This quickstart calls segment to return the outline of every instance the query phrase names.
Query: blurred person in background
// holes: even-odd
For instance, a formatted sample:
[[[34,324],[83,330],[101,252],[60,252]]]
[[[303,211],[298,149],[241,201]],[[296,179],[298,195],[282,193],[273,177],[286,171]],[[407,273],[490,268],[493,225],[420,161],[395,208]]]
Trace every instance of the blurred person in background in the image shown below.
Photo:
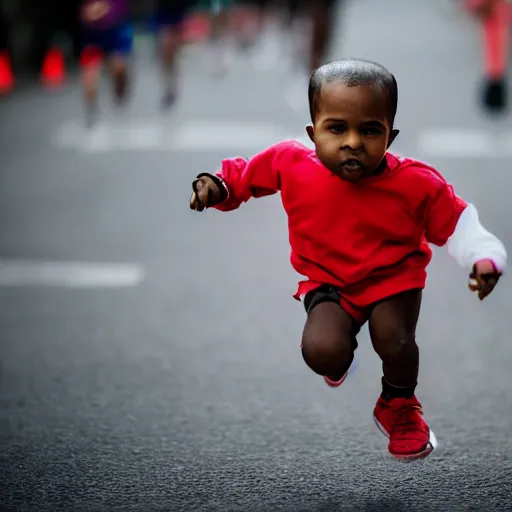
[[[209,0],[211,31],[210,43],[213,55],[212,60],[214,67],[214,72],[218,75],[224,74],[230,66],[232,54],[235,46],[242,49],[247,49],[254,46],[261,31],[263,15],[266,5],[265,0]]]
[[[284,29],[289,30],[292,41],[292,50],[294,62],[302,71],[306,71],[308,75],[322,64],[326,56],[331,39],[333,24],[333,16],[339,0],[253,0],[253,4],[257,7],[257,25],[259,29],[263,27],[265,20],[271,18],[280,10],[284,17]]]
[[[233,24],[232,11],[234,0],[210,0],[211,20],[211,39],[212,57],[214,68],[214,72],[218,75],[224,74],[228,69],[230,64],[230,60]]]
[[[510,40],[510,31],[512,20],[512,0],[467,0],[466,7],[481,20],[483,33],[484,79],[482,94],[482,101],[485,108],[492,112],[502,112],[507,106],[507,83],[506,76],[509,64]]]
[[[269,0],[244,0],[236,3],[236,11],[238,15],[238,22],[237,29],[240,31],[237,33],[240,47],[245,50],[254,47],[262,31],[264,25],[264,21],[268,13],[267,5]]]
[[[157,0],[156,5],[156,11],[154,17],[154,24],[159,40],[159,53],[163,74],[164,85],[163,102],[163,107],[167,108],[173,105],[176,101],[178,89],[179,69],[179,55],[183,44],[182,31],[183,23],[193,3],[191,0]]]
[[[97,115],[97,100],[103,60],[107,59],[108,68],[113,81],[114,95],[117,105],[123,104],[127,97],[128,83],[128,61],[132,52],[133,42],[133,30],[130,20],[130,11],[129,0],[82,0],[80,7],[80,18],[82,26],[82,45],[81,62],[83,70],[83,81],[86,110],[86,120],[88,127],[93,124]]]
[[[339,0],[306,0],[306,7],[309,11],[309,15],[311,19],[312,29],[308,63],[308,71],[311,73],[323,64],[327,56],[328,49],[331,41],[334,23],[333,22],[335,9]]]
[[[299,74],[298,80],[294,84],[288,98],[291,107],[298,108],[302,105],[304,92],[307,88],[310,74],[324,63],[327,56],[332,37],[333,29],[335,25],[334,16],[341,0],[286,0],[288,11],[288,23],[294,39],[293,59]]]

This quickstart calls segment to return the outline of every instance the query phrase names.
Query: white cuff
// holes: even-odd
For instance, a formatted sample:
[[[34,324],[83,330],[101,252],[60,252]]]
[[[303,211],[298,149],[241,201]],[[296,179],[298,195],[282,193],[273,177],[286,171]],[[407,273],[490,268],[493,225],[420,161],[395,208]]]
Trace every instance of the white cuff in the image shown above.
[[[449,254],[463,267],[471,270],[476,262],[483,259],[491,259],[499,271],[503,272],[507,263],[507,255],[505,247],[497,237],[485,229],[480,223],[478,213],[474,205],[468,204],[467,208],[463,211],[458,221],[454,232],[447,242],[447,249]]]

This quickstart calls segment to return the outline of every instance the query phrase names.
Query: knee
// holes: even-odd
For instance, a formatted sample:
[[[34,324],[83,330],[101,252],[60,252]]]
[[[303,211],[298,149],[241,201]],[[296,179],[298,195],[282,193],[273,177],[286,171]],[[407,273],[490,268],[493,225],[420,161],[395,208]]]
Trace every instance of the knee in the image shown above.
[[[340,369],[344,368],[350,364],[354,356],[355,345],[355,340],[351,339],[347,336],[339,334],[335,336],[331,335],[313,336],[305,332],[302,339],[302,354],[305,362],[312,370],[321,375],[333,376],[337,375]]]

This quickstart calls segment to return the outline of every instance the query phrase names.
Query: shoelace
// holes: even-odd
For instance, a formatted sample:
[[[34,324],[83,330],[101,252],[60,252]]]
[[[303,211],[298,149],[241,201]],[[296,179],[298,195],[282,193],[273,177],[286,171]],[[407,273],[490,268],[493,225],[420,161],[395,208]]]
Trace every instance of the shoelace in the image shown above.
[[[420,406],[416,405],[409,404],[403,405],[395,410],[396,419],[393,425],[393,433],[398,434],[398,438],[406,437],[406,434],[420,430],[423,433],[428,434],[428,430],[423,422],[419,422],[417,415],[418,411],[421,415],[422,410]]]

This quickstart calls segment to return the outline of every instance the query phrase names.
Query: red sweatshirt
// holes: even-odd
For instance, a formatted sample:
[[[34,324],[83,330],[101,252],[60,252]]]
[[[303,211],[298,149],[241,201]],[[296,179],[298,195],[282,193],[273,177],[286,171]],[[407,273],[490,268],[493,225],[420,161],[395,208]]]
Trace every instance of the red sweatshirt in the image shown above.
[[[284,141],[267,149],[248,160],[237,158],[224,160],[220,171],[216,175],[224,182],[229,195],[226,201],[215,207],[222,211],[234,210],[252,197],[261,197],[281,192],[282,202],[288,217],[291,264],[297,272],[308,279],[300,283],[296,299],[322,283],[335,285],[356,304],[368,304],[407,289],[425,287],[426,269],[432,255],[429,242],[442,247],[453,233],[460,215],[467,205],[436,170],[418,161],[400,158],[389,153],[385,156],[387,165],[383,173],[354,184],[343,180],[331,173],[318,159],[314,151],[295,141]]]

